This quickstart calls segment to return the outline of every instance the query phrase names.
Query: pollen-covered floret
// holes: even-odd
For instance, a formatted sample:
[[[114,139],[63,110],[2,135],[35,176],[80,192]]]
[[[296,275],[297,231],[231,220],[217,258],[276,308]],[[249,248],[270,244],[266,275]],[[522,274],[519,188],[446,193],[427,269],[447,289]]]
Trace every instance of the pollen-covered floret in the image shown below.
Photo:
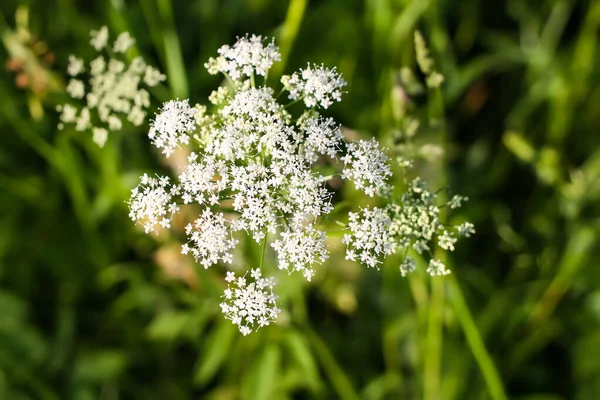
[[[263,278],[260,269],[252,269],[249,283],[245,276],[240,277],[236,277],[234,272],[228,271],[226,279],[228,285],[224,292],[222,303],[220,305],[225,318],[231,320],[233,324],[237,325],[240,332],[245,336],[258,329],[275,321],[280,311],[277,305],[277,296],[272,292],[275,285],[274,277]]]

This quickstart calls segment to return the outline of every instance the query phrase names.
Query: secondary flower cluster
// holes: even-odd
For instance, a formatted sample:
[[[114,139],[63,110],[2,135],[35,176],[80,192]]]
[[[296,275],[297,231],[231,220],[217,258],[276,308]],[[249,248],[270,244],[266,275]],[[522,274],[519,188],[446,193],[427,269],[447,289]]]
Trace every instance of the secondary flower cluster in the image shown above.
[[[126,52],[136,41],[126,32],[119,35],[110,47],[108,42],[109,36],[107,27],[103,26],[99,31],[92,31],[90,43],[95,50],[100,51],[105,49],[110,56],[99,55],[89,63],[89,70],[86,69],[84,61],[71,54],[67,71],[70,78],[66,88],[67,93],[74,99],[85,99],[86,105],[80,109],[69,104],[62,105],[57,107],[60,117],[59,129],[63,129],[65,124],[74,124],[77,131],[85,131],[92,129],[94,142],[103,147],[107,139],[108,132],[120,130],[125,119],[136,126],[142,125],[146,116],[146,110],[150,104],[148,91],[141,86],[142,83],[149,87],[155,86],[166,78],[160,71],[146,64],[142,57],[137,57],[129,64],[116,57]],[[87,90],[82,75],[88,73],[89,77]]]
[[[139,186],[133,189],[129,203],[131,219],[143,225],[146,232],[152,232],[159,226],[169,228],[171,217],[183,207],[194,205],[201,210],[200,215],[186,226],[182,253],[191,255],[205,268],[234,262],[233,251],[244,232],[261,246],[263,259],[269,246],[276,254],[278,268],[291,274],[299,273],[309,282],[316,274],[315,268],[330,257],[326,244],[328,221],[326,217],[334,208],[332,188],[326,184],[333,175],[323,176],[320,171],[323,166],[338,167],[338,176],[353,183],[356,189],[371,197],[383,196],[388,205],[382,208],[363,208],[349,214],[342,241],[347,247],[347,258],[373,268],[380,265],[384,257],[409,246],[419,253],[428,250],[436,237],[438,247],[452,251],[457,236],[473,233],[472,225],[463,225],[455,230],[445,229],[439,220],[439,209],[433,203],[436,196],[427,191],[420,180],[415,180],[404,195],[396,201],[389,195],[392,189],[387,180],[392,175],[387,154],[376,140],[346,141],[337,122],[318,113],[341,99],[345,82],[336,70],[313,65],[281,79],[281,85],[291,101],[288,105],[279,104],[274,90],[266,84],[269,68],[281,58],[277,46],[255,35],[241,38],[232,46],[221,46],[218,58],[211,58],[206,65],[209,72],[225,74],[227,84],[214,91],[209,98],[214,107],[210,114],[205,106],[191,107],[188,100],[173,100],[165,103],[152,122],[149,133],[150,140],[168,158],[180,147],[192,148],[192,152],[174,180],[159,176],[152,178],[144,175]],[[279,311],[274,293],[275,278],[262,278],[262,268],[251,270],[251,282],[228,271],[222,305],[223,314],[245,335],[275,320]],[[428,270],[433,276],[449,272],[439,260],[431,260]],[[403,276],[415,269],[415,260],[406,256],[400,269]],[[306,106],[292,114],[290,105],[301,101]],[[458,206],[463,198],[452,199],[448,206]]]

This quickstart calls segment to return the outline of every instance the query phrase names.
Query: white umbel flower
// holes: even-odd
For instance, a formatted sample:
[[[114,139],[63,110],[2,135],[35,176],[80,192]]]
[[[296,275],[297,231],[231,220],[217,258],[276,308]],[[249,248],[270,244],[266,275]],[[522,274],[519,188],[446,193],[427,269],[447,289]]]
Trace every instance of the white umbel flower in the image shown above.
[[[189,204],[194,202],[201,205],[216,205],[220,202],[219,192],[224,191],[227,187],[229,179],[227,166],[223,160],[217,160],[211,156],[202,157],[198,161],[198,154],[192,152],[188,158],[188,164],[179,176],[179,179],[183,202]]]
[[[342,178],[351,180],[357,189],[363,191],[368,195],[372,197],[380,190],[387,186],[386,179],[392,175],[390,166],[388,162],[388,157],[380,147],[379,143],[374,138],[369,141],[362,140],[348,143],[347,154],[340,159],[344,162],[344,168],[342,172]]]
[[[375,267],[382,262],[379,259],[395,252],[395,247],[389,230],[391,222],[389,217],[383,209],[377,208],[369,209],[365,208],[357,213],[349,213],[349,220],[348,224],[351,234],[345,234],[341,242],[347,245],[346,256],[346,260],[358,261],[370,267]]]
[[[71,76],[76,76],[83,72],[85,69],[83,60],[79,59],[76,57],[70,54],[69,59],[69,63],[67,69],[67,73]]]
[[[131,196],[128,203],[130,211],[128,216],[133,220],[143,225],[146,233],[154,232],[157,224],[165,228],[170,228],[170,222],[173,216],[179,209],[177,205],[173,200],[173,196],[177,194],[178,187],[170,185],[170,181],[168,177],[157,176],[155,179],[145,174],[141,177],[141,183],[131,191]]]
[[[249,38],[247,37],[238,38],[238,40],[233,46],[225,45],[218,49],[220,55],[217,59],[211,58],[205,65],[210,74],[215,74],[219,72],[227,74],[232,80],[237,80],[243,77],[251,77],[254,73],[258,75],[265,76],[268,71],[275,61],[280,61],[281,57],[278,47],[272,42],[264,46],[262,37],[253,35]]]
[[[468,222],[463,222],[465,223],[460,224],[457,228],[458,235],[462,237],[469,237],[475,233],[474,225],[472,223]]]
[[[332,118],[322,119],[310,118],[303,125],[305,137],[303,144],[303,155],[307,162],[312,163],[316,161],[322,155],[326,155],[332,158],[338,154],[343,137],[340,128]]]
[[[244,276],[236,278],[234,273],[230,271],[227,274],[226,280],[228,284],[227,288],[224,292],[223,301],[220,305],[225,318],[231,320],[233,324],[237,325],[240,332],[245,336],[258,329],[275,321],[280,312],[276,302],[278,297],[272,292],[275,285],[274,278],[263,278],[260,269],[255,269],[251,271],[250,283]]]
[[[98,51],[102,50],[106,45],[109,37],[108,33],[108,29],[106,26],[102,26],[99,31],[92,30],[90,34],[91,37],[90,44]]]
[[[205,209],[200,217],[192,224],[186,225],[186,233],[189,237],[190,241],[182,246],[182,253],[185,254],[191,253],[194,257],[205,269],[221,261],[225,263],[232,263],[232,255],[231,250],[235,247],[238,242],[233,236],[227,221],[222,213],[213,213],[210,209]]]
[[[135,39],[127,32],[122,32],[117,38],[114,43],[113,47],[113,51],[116,53],[125,53],[129,48],[135,44]]]
[[[272,246],[278,255],[278,267],[291,273],[295,271],[301,272],[306,280],[310,282],[314,274],[313,264],[322,264],[328,257],[328,252],[324,243],[326,236],[325,232],[315,229],[312,224],[307,226],[295,226],[281,233],[281,238],[273,242]]]
[[[451,271],[447,269],[444,263],[439,260],[435,259],[431,259],[428,266],[427,271],[431,276],[440,276],[447,275],[451,273]]]
[[[335,101],[341,101],[342,89],[346,84],[345,80],[336,72],[336,68],[325,68],[323,65],[319,66],[308,64],[307,68],[301,70],[289,76],[282,76],[281,81],[285,88],[289,93],[289,98],[293,100],[302,99],[308,108],[319,106],[327,109]]]
[[[416,268],[416,262],[412,257],[408,256],[407,256],[401,264],[399,268],[400,270],[401,275],[404,277],[413,272]]]
[[[150,128],[149,137],[152,142],[157,148],[162,149],[166,157],[170,156],[180,144],[188,144],[190,137],[187,133],[194,129],[195,123],[195,110],[189,106],[188,99],[180,101],[176,100],[169,101],[163,104],[161,111],[156,116]]]
[[[76,130],[83,131],[91,128],[95,134],[95,143],[104,143],[106,140],[97,140],[101,135],[97,132],[104,132],[120,130],[126,120],[139,127],[146,117],[146,110],[150,105],[148,92],[142,87],[142,83],[150,87],[154,86],[167,78],[157,70],[147,65],[140,56],[128,63],[115,58],[128,49],[136,41],[126,32],[119,35],[111,48],[108,45],[109,31],[105,25],[100,30],[91,32],[91,45],[98,51],[105,49],[112,52],[108,58],[99,55],[89,63],[89,70],[84,67],[84,61],[70,55],[67,71],[69,75],[79,79],[70,79],[66,89],[67,93],[73,98],[79,100],[84,98],[86,103],[82,110],[79,118],[73,120],[71,110],[67,106],[61,107],[62,113],[60,117],[59,129],[63,129],[64,125],[74,123]],[[86,83],[84,79],[85,71],[89,71],[89,77]]]
[[[105,144],[107,139],[108,134],[107,130],[103,128],[99,128],[95,127],[94,129],[93,127],[93,141],[100,147],[104,147]]]

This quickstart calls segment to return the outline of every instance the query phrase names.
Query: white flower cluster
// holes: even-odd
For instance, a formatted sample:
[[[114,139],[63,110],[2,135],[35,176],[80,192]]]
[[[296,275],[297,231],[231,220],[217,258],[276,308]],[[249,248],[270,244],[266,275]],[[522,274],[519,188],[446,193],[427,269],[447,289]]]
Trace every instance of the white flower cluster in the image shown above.
[[[224,300],[220,305],[225,317],[237,325],[240,332],[245,336],[261,327],[266,326],[275,321],[280,311],[277,307],[277,297],[273,292],[275,283],[273,278],[263,278],[260,269],[252,269],[251,274],[252,282],[248,283],[245,277],[236,277],[234,272],[229,271],[225,280],[229,283],[223,294]]]
[[[282,233],[281,238],[273,242],[272,246],[278,254],[278,268],[287,270],[290,273],[294,271],[298,271],[302,272],[307,281],[311,281],[314,271],[311,267],[316,263],[323,263],[328,257],[328,253],[325,247],[324,243],[326,236],[325,232],[320,231],[309,225],[308,228],[297,227]]]
[[[158,113],[150,128],[149,137],[152,142],[157,148],[162,149],[166,157],[170,156],[180,144],[188,144],[190,138],[187,132],[192,131],[195,126],[195,110],[190,107],[188,100],[178,101],[174,100],[164,103],[161,112]]]
[[[225,73],[232,79],[237,80],[244,77],[250,77],[254,74],[265,76],[275,61],[280,61],[281,56],[277,47],[273,41],[265,46],[263,44],[263,40],[261,36],[252,35],[250,38],[246,37],[239,38],[237,42],[232,46],[225,45],[218,49],[219,57],[210,59],[205,65],[210,74]]]
[[[391,221],[385,210],[378,208],[368,209],[364,208],[358,213],[349,213],[349,221],[348,226],[352,234],[345,234],[341,242],[347,245],[346,259],[354,261],[358,260],[370,267],[376,267],[381,261],[379,259],[395,252],[395,245],[390,234],[390,227]]]
[[[310,109],[294,117],[277,100],[274,90],[264,84],[257,86],[254,75],[266,76],[271,65],[280,58],[277,47],[271,42],[265,46],[260,36],[245,36],[232,46],[221,46],[218,58],[209,60],[206,66],[210,73],[222,72],[230,78],[228,86],[220,88],[209,97],[214,111],[209,114],[204,106],[191,107],[187,99],[166,102],[150,126],[149,139],[167,158],[179,147],[194,146],[186,164],[181,166],[177,180],[142,178],[142,183],[132,191],[130,217],[144,226],[148,233],[157,225],[168,226],[172,215],[181,206],[192,205],[201,210],[199,216],[185,228],[187,237],[181,253],[192,255],[205,269],[219,263],[231,264],[240,233],[245,233],[261,245],[263,261],[268,242],[277,256],[278,268],[292,274],[300,274],[309,282],[316,274],[315,268],[329,258],[326,242],[326,216],[333,210],[332,199],[333,193],[327,183],[333,175],[321,176],[321,167],[338,168],[340,178],[352,181],[357,188],[372,197],[386,192],[391,171],[386,154],[375,139],[368,141],[346,142],[338,125],[333,119],[321,116],[315,109],[316,105],[326,108],[340,98],[345,82],[335,70],[311,66],[281,80],[292,101],[302,99]],[[422,250],[438,229],[437,208],[431,210],[412,200],[420,186],[415,185],[406,200],[407,211],[402,203],[396,208],[364,208],[350,214],[346,233],[341,241],[347,245],[346,258],[376,268],[384,257],[411,243]],[[251,272],[252,283],[247,283],[245,276],[236,278],[232,271],[227,274],[228,287],[221,305],[224,313],[245,335],[273,321],[279,312],[273,292],[274,278],[263,278],[260,268]],[[439,235],[439,246],[450,249],[454,247],[455,233]],[[415,261],[408,256],[400,268],[403,276],[415,269]],[[443,274],[445,269],[434,263],[431,267],[432,274]],[[459,231],[467,235],[472,233],[472,225],[462,225]]]
[[[353,143],[349,143],[347,153],[342,159],[345,165],[342,174],[342,178],[349,179],[355,184],[356,188],[363,191],[368,195],[372,197],[380,190],[387,186],[386,179],[392,175],[387,156],[381,148],[379,144],[374,138],[369,141],[362,140]]]
[[[230,251],[235,247],[238,241],[232,237],[232,233],[228,228],[229,221],[225,219],[223,213],[214,214],[210,209],[205,209],[200,218],[193,223],[186,226],[186,234],[189,236],[192,247],[187,243],[182,246],[182,253],[187,255],[190,251],[195,259],[201,263],[205,269],[221,261],[225,263],[232,263],[232,255]]]
[[[143,83],[149,87],[153,87],[165,79],[164,75],[154,68],[146,64],[141,57],[137,57],[129,64],[112,56],[107,57],[100,55],[89,63],[89,86],[86,91],[86,85],[81,75],[85,73],[86,69],[83,61],[74,56],[70,56],[67,71],[71,77],[66,88],[67,93],[73,98],[78,100],[85,98],[86,104],[82,109],[67,104],[56,107],[60,114],[59,129],[63,129],[65,124],[74,124],[76,130],[81,131],[92,129],[94,142],[100,146],[104,146],[109,131],[116,131],[121,129],[125,119],[136,126],[141,126],[146,116],[146,109],[150,106],[149,94],[147,90],[139,86]],[[99,52],[108,47],[109,36],[107,27],[103,27],[98,31],[92,31],[90,44]],[[112,53],[116,55],[125,53],[136,41],[126,32],[119,35],[112,46]]]
[[[405,249],[407,251],[411,248],[419,254],[431,253],[430,245],[437,239],[437,244],[442,250],[454,251],[456,243],[459,237],[467,237],[474,233],[473,224],[466,222],[456,227],[450,227],[443,224],[440,220],[440,209],[437,205],[437,195],[428,190],[424,181],[420,178],[416,178],[410,184],[406,193],[402,195],[398,203],[392,203],[388,205],[388,210],[391,216],[390,234],[395,237],[399,248]],[[450,272],[440,260],[431,259],[427,271],[432,275],[446,275]],[[407,258],[400,268],[403,275],[414,270],[414,260]],[[460,201],[465,201],[465,197],[456,196],[444,205],[453,209],[460,206]]]
[[[336,68],[326,68],[322,65],[318,67],[315,65],[308,64],[307,68],[303,69],[289,76],[283,76],[281,81],[285,88],[289,93],[289,98],[293,100],[302,99],[306,106],[310,108],[320,106],[326,109],[336,101],[341,101],[342,89],[346,84],[345,80],[336,72]]]
[[[170,228],[170,222],[173,216],[179,209],[176,202],[173,201],[173,197],[178,194],[178,188],[175,186],[170,186],[170,178],[158,176],[155,178],[149,177],[146,173],[141,178],[140,184],[131,191],[131,197],[129,203],[128,202],[130,211],[129,216],[133,221],[137,221],[143,225],[146,233],[154,232],[157,224],[164,228]]]

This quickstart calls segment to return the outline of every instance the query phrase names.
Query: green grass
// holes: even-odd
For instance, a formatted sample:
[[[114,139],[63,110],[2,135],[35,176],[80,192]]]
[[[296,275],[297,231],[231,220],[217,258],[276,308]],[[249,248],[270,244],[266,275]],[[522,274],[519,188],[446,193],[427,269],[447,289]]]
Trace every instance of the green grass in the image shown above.
[[[532,5],[524,0],[499,1],[341,0],[316,1],[234,0],[173,1],[161,0],[88,2],[71,0],[5,0],[0,6],[0,60],[4,63],[14,57],[25,60],[25,73],[48,77],[39,91],[17,87],[15,70],[0,69],[0,397],[4,399],[196,399],[518,399],[596,399],[600,389],[600,250],[600,134],[600,78],[599,55],[600,3],[593,1],[544,0]],[[106,23],[114,34],[127,29],[137,40],[136,51],[167,74],[167,84],[154,91],[155,105],[174,96],[201,103],[220,82],[202,68],[218,47],[248,32],[276,37],[285,62],[268,77],[270,81],[311,61],[337,67],[349,82],[344,100],[327,112],[363,137],[377,136],[395,155],[408,151],[417,155],[416,172],[433,184],[469,196],[470,200],[452,219],[474,221],[478,234],[460,243],[447,261],[454,273],[446,278],[429,279],[422,268],[411,277],[401,279],[395,255],[378,271],[343,262],[343,248],[331,243],[334,254],[309,287],[283,275],[278,284],[284,312],[278,324],[243,338],[221,317],[218,302],[223,287],[220,269],[192,269],[181,279],[173,278],[165,267],[172,264],[172,239],[144,237],[127,218],[128,191],[142,172],[166,170],[140,130],[129,128],[110,137],[105,149],[98,149],[87,136],[71,130],[57,131],[55,106],[65,101],[64,75],[68,54],[90,55],[87,33]],[[420,91],[401,79],[401,67],[410,68],[422,84],[425,78],[417,71],[412,35],[417,28],[424,34],[437,68],[446,78],[441,90]],[[241,243],[246,260],[260,260],[260,245]],[[422,149],[441,147],[444,156],[428,160]],[[406,138],[407,125],[416,119],[421,123],[414,138]],[[342,190],[343,201],[355,202],[350,190]],[[55,55],[52,63],[43,60],[48,51]],[[275,261],[267,250],[265,263]]]

